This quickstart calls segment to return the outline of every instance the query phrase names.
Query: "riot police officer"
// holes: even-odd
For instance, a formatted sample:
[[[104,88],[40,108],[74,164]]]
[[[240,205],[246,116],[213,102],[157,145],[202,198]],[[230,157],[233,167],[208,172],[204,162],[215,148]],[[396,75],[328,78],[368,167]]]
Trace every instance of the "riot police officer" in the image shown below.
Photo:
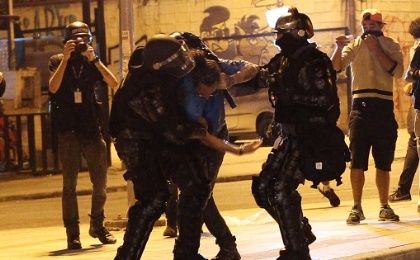
[[[116,139],[116,147],[118,154],[127,166],[126,178],[132,180],[137,201],[128,211],[128,222],[123,245],[119,248],[115,259],[139,259],[143,252],[154,223],[164,211],[169,195],[167,180],[174,182],[180,188],[180,196],[178,206],[179,234],[174,247],[174,259],[204,259],[198,252],[204,208],[210,195],[210,181],[209,174],[203,171],[207,165],[206,157],[196,151],[201,146],[190,139],[199,139],[213,147],[218,147],[225,151],[240,154],[254,151],[260,144],[236,146],[208,134],[205,125],[187,122],[182,104],[181,79],[193,69],[195,65],[188,52],[188,48],[169,36],[159,35],[151,38],[143,49],[141,63],[133,66],[114,98],[111,114],[111,133]],[[219,79],[218,75],[212,79],[211,85]]]
[[[307,218],[303,217],[301,202],[301,197],[297,191],[298,184],[303,184],[306,178],[318,183],[327,179],[317,179],[315,174],[331,168],[329,158],[313,158],[322,153],[318,153],[316,149],[324,145],[317,140],[330,144],[341,152],[334,154],[340,163],[338,171],[344,172],[345,164],[344,158],[340,161],[340,153],[344,154],[345,148],[344,137],[336,125],[340,111],[335,81],[335,74],[328,56],[317,49],[315,44],[309,43],[308,39],[314,35],[313,27],[310,18],[293,7],[279,17],[276,23],[275,28],[277,35],[276,43],[281,49],[280,53],[273,57],[270,62],[261,69],[260,78],[268,85],[271,100],[275,109],[275,122],[279,128],[278,137],[259,176],[254,178],[252,186],[253,194],[258,205],[263,208],[275,219],[279,226],[284,244],[286,250],[281,250],[279,259],[310,259],[309,246],[316,238],[312,232]]]

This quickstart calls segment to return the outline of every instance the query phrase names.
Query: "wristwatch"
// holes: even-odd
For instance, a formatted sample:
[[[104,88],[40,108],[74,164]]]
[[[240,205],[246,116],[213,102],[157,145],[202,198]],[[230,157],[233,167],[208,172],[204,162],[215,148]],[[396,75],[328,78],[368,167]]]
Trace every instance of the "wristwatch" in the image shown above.
[[[91,62],[93,64],[94,64],[100,61],[100,59],[97,55]]]

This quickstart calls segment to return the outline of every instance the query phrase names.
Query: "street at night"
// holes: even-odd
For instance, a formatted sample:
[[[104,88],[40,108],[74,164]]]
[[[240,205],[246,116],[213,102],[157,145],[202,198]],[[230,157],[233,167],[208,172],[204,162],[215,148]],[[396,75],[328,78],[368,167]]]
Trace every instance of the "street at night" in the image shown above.
[[[0,259],[42,259],[72,257],[72,259],[113,259],[117,248],[122,243],[123,231],[112,231],[119,241],[114,245],[103,245],[88,235],[90,202],[90,195],[79,196],[79,204],[81,219],[81,234],[82,250],[70,251],[66,249],[65,231],[61,221],[61,197],[56,195],[60,193],[61,175],[54,175],[27,179],[3,181],[1,185],[0,197],[4,199],[0,204],[0,235],[1,239]],[[346,225],[345,220],[352,205],[352,198],[347,169],[343,176],[344,184],[336,188],[334,182],[332,186],[341,199],[341,205],[333,209],[317,190],[310,188],[309,182],[299,188],[303,201],[304,214],[309,218],[318,239],[311,246],[311,256],[315,259],[342,259],[347,256],[356,259],[364,259],[371,254],[384,257],[393,253],[399,248],[403,251],[414,253],[418,242],[420,222],[417,211],[418,180],[416,175],[411,192],[413,201],[390,204],[401,217],[400,223],[382,222],[377,221],[379,204],[371,162],[366,178],[363,201],[366,218],[361,225],[353,226]],[[218,180],[223,181],[216,184],[214,195],[217,203],[228,224],[237,238],[238,248],[244,260],[264,259],[274,259],[283,246],[277,225],[263,210],[257,207],[250,191],[250,176],[257,173],[259,168],[270,148],[264,147],[254,154],[237,157],[227,155]],[[127,197],[118,160],[114,160],[113,165],[109,171],[109,185],[110,190],[105,210],[108,220],[116,220],[119,215],[124,217],[127,207]],[[172,259],[172,249],[174,240],[162,236],[164,226],[155,226],[142,259]],[[399,131],[399,138],[396,158],[391,175],[391,188],[396,186],[402,166],[407,136],[404,129]],[[211,257],[217,254],[218,248],[213,238],[204,227],[201,242],[200,253],[207,257]],[[83,172],[79,177],[79,192],[86,192],[89,186],[87,173]],[[28,199],[31,193],[41,197],[50,194],[51,198],[37,199]],[[26,192],[26,200],[19,200],[18,192]],[[401,259],[416,259],[414,258],[397,258]]]

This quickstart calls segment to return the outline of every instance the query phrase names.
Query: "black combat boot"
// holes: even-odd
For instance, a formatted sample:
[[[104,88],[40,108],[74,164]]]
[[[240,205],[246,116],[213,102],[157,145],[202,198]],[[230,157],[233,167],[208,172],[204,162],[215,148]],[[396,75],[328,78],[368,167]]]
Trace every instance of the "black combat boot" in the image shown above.
[[[281,250],[280,252],[280,256],[276,259],[279,260],[311,260],[311,259],[308,248],[304,248],[300,250],[291,251],[293,250]]]
[[[230,236],[229,238],[224,240],[225,241],[220,241],[216,242],[218,243],[220,247],[220,251],[218,253],[212,260],[237,260],[241,259],[241,257],[237,249],[236,239],[235,236]]]
[[[67,249],[72,250],[77,250],[82,248],[82,246],[80,240],[80,233],[79,226],[77,225],[71,225],[73,226],[68,226],[66,227],[67,243]]]
[[[116,239],[114,237],[103,224],[104,218],[104,216],[94,216],[90,215],[91,218],[89,231],[89,235],[94,238],[98,238],[102,244],[114,244],[116,243]]]
[[[124,240],[123,245],[118,248],[116,258],[115,256],[114,260],[133,260],[140,259],[142,255],[147,242],[154,225],[155,221],[159,218],[163,210],[156,210],[153,206],[149,206],[143,207],[139,202],[135,202],[137,203],[130,208],[128,214],[128,221],[126,229],[124,236]]]
[[[191,250],[190,245],[187,243],[180,242],[179,239],[176,239],[174,249],[173,251],[174,255],[174,260],[207,260],[207,258],[205,258],[201,255],[198,253],[194,253],[193,251],[195,250]]]

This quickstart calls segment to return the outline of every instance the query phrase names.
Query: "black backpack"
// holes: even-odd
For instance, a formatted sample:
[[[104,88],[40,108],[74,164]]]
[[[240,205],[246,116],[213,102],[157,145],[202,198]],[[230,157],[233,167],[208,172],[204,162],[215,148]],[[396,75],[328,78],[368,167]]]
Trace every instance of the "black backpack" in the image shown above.
[[[320,113],[326,122],[322,124],[311,124],[311,123],[299,125],[297,129],[301,154],[301,167],[306,179],[313,182],[312,188],[316,188],[320,182],[327,181],[336,180],[337,186],[342,184],[341,176],[344,172],[346,168],[346,162],[350,162],[350,152],[346,143],[343,132],[337,127],[336,123],[340,114],[338,97],[336,85],[334,83],[330,88],[324,90],[328,91],[324,95],[328,99],[330,104],[335,104],[327,111]],[[335,81],[335,74],[330,60],[326,54],[321,52],[315,48],[315,45],[310,45],[299,50],[293,55],[294,63],[300,69],[306,59],[302,57],[314,57],[310,61],[317,61],[318,63],[311,63],[311,65],[316,66],[320,64],[326,65],[333,74],[331,75]],[[298,88],[297,91],[302,90]],[[314,91],[320,91],[315,89]]]
[[[312,188],[317,188],[319,183],[325,181],[336,180],[338,186],[342,183],[341,176],[344,172],[346,168],[346,162],[350,162],[350,152],[345,141],[343,132],[335,125],[329,125],[321,126],[317,125],[316,128],[307,127],[306,129],[300,129],[299,138],[299,145],[301,148],[301,167],[306,179],[313,182]]]

